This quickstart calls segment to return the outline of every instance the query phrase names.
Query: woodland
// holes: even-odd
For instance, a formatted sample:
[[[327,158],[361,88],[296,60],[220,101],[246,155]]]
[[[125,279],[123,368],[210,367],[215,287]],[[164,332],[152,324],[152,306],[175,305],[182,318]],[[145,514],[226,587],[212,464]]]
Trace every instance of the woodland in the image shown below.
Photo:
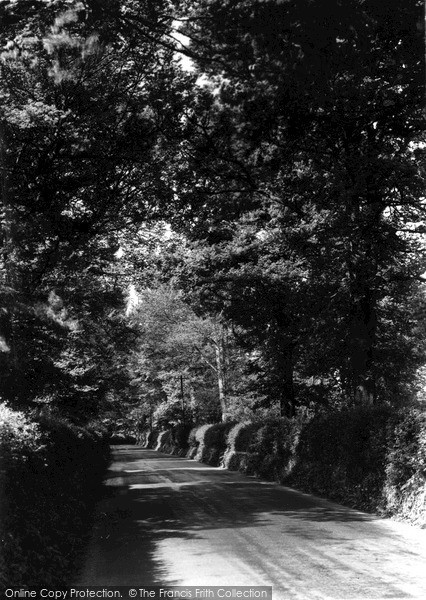
[[[67,583],[81,558],[108,463],[110,442],[133,442],[278,481],[356,507],[426,526],[426,349],[425,58],[423,1],[417,0],[68,0],[0,0],[0,585],[60,585]]]
[[[425,202],[424,23],[422,2],[389,0],[5,0],[0,3],[0,156],[1,178],[0,333],[0,394],[10,408],[30,414],[56,414],[79,426],[97,422],[116,432],[142,427],[313,414],[359,405],[421,406],[424,401],[425,329]]]

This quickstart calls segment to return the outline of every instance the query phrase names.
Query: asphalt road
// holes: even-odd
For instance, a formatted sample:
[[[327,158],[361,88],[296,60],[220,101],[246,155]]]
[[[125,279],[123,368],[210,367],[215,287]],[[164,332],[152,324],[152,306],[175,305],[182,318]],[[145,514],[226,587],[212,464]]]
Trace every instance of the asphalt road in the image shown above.
[[[197,585],[273,585],[273,600],[304,599],[426,599],[426,531],[356,511],[273,483],[265,482],[230,471],[132,446],[113,447],[114,458],[105,483],[105,494],[99,505],[93,535],[77,583],[83,585]]]

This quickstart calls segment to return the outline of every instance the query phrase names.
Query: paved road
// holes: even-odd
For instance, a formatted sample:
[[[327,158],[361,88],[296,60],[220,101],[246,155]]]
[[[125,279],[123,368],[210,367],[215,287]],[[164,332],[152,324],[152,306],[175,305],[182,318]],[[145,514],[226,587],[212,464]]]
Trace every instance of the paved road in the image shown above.
[[[230,471],[132,446],[114,446],[114,460],[108,473],[104,498],[99,504],[96,525],[79,580],[73,583],[96,585],[238,585],[273,585],[273,600],[354,599],[371,599],[426,598],[426,531],[362,513],[268,482],[264,482]]]

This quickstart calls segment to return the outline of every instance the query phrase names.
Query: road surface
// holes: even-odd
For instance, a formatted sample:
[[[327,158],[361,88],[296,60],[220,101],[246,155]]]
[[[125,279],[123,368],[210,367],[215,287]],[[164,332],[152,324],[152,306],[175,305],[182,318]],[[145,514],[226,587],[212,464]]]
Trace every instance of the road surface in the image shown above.
[[[223,469],[133,446],[115,446],[113,450],[114,459],[107,476],[104,496],[98,507],[96,522],[87,555],[76,583],[83,585],[134,585],[138,587],[153,585],[232,585],[273,585],[273,600],[353,599],[426,599],[426,531],[363,513],[269,482],[265,482]]]

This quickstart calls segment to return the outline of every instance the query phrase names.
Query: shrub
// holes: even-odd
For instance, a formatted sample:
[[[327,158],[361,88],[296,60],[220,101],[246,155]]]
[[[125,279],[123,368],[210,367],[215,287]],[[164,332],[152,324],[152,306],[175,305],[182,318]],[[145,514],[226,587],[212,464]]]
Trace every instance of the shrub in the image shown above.
[[[85,535],[90,526],[90,517],[108,458],[108,444],[99,434],[72,425],[57,417],[41,416],[34,423],[24,414],[0,405],[0,429],[1,475],[5,497],[2,518],[2,550],[0,585],[47,586],[65,585],[74,563],[81,553]]]
[[[204,433],[203,442],[203,448],[199,460],[213,466],[218,466],[220,463],[225,453],[227,446],[227,436],[230,430],[234,427],[235,423],[216,423],[207,427]]]
[[[392,421],[392,425],[389,429],[389,446],[387,458],[385,493],[386,503],[385,507],[387,514],[396,514],[418,524],[426,525],[426,414],[417,410],[411,410],[395,416]]]
[[[149,428],[144,428],[146,429],[140,429],[137,434],[136,437],[136,444],[143,447],[148,447],[149,439],[150,434],[151,432]]]
[[[298,464],[288,481],[303,490],[316,493],[363,510],[376,510],[383,505],[383,488],[385,476],[387,448],[387,432],[392,413],[390,408],[384,406],[376,407],[364,406],[318,415],[305,425],[301,434],[298,452]]]
[[[194,445],[196,449],[195,460],[202,461],[203,459],[205,447],[205,435],[207,431],[213,425],[209,424],[205,424],[191,431],[190,437],[192,436],[194,441]]]
[[[285,418],[271,419],[257,429],[253,428],[251,431],[255,434],[248,446],[249,452],[253,455],[249,462],[249,467],[254,473],[263,477],[280,481],[291,472],[295,464],[298,441],[302,424],[300,420],[292,420]]]
[[[258,422],[254,423],[248,422],[240,423],[233,426],[229,432],[227,438],[227,446],[229,450],[239,452],[247,452],[255,434],[261,427],[262,423]]]
[[[187,450],[189,446],[189,436],[192,429],[192,424],[182,424],[175,425],[172,429],[172,436],[173,444],[177,450]]]
[[[261,423],[255,423],[243,422],[232,426],[227,435],[227,446],[223,458],[223,465],[230,470],[238,470],[246,472],[248,461],[246,454],[251,443],[255,432],[261,427]]]
[[[186,456],[191,459],[195,458],[197,454],[200,443],[200,436],[197,436],[198,432],[201,428],[206,426],[196,426],[191,429],[188,438],[188,445],[189,447]]]
[[[224,456],[223,461],[225,468],[234,471],[239,471],[244,473],[248,473],[249,471],[248,467],[250,459],[250,454],[243,452],[227,451]]]
[[[205,431],[204,440],[204,444],[208,447],[214,447],[224,452],[226,448],[227,440],[227,435],[232,428],[234,427],[235,423],[217,423],[212,425]]]
[[[217,423],[193,428],[188,435],[189,450],[188,456],[212,465],[224,464],[229,469],[238,470],[291,485],[304,491],[316,493],[355,508],[400,517],[426,527],[426,414],[418,410],[405,409],[398,412],[386,406],[362,406],[321,413],[312,418],[300,417],[295,419],[273,418],[254,423]],[[176,434],[172,429],[171,436],[174,444]]]
[[[149,432],[147,438],[146,448],[150,448],[152,449],[156,447],[160,431],[155,429],[154,429],[150,431]]]
[[[165,452],[171,453],[172,449],[172,437],[171,430],[165,430],[159,432],[157,439],[156,445],[155,446],[155,450]]]
[[[199,443],[197,439],[196,434],[200,426],[194,426],[190,431],[188,438],[188,443],[189,447],[197,447]]]

